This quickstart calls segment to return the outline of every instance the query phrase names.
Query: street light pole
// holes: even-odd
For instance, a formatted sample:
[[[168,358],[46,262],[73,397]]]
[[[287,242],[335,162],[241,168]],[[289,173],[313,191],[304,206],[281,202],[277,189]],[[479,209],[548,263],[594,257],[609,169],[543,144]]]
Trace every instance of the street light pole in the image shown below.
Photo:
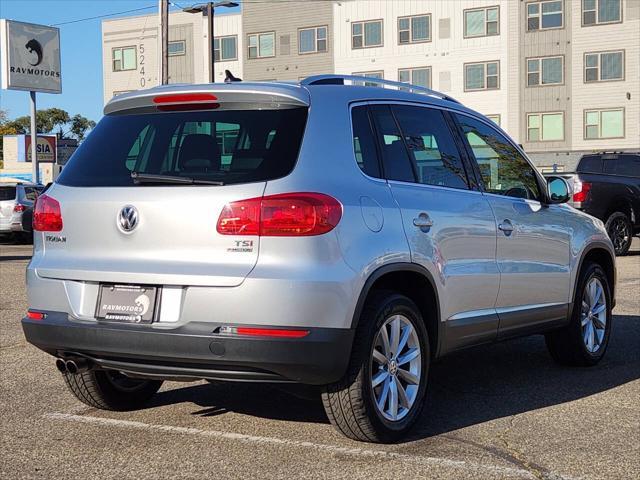
[[[210,84],[215,82],[215,63],[214,40],[214,20],[215,8],[220,7],[235,7],[239,5],[238,3],[231,1],[219,1],[217,2],[208,2],[207,4],[195,5],[191,7],[182,9],[184,12],[191,13],[201,13],[207,17],[208,45],[208,75]]]

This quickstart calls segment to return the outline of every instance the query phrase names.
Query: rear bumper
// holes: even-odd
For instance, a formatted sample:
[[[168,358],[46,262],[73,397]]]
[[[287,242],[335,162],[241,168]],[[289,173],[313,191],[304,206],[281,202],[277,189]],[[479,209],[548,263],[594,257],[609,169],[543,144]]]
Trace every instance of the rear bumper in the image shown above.
[[[22,319],[22,325],[27,341],[53,355],[71,354],[86,357],[99,367],[119,370],[131,375],[153,378],[180,379],[205,379],[249,381],[291,382],[320,385],[335,382],[343,376],[349,360],[354,332],[350,329],[310,328],[307,337],[297,339],[244,337],[216,334],[218,325],[207,322],[191,322],[176,328],[159,328],[155,325],[136,325],[78,321],[61,312],[48,312],[44,320]]]

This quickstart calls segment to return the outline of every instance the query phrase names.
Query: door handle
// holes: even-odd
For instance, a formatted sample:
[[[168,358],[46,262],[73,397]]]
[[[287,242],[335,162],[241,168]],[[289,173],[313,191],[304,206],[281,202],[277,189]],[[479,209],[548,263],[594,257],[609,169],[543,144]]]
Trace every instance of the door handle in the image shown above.
[[[413,219],[413,224],[420,229],[425,232],[429,230],[433,226],[433,222],[427,213],[423,212],[419,214],[419,216]]]
[[[505,219],[503,222],[498,225],[498,229],[502,231],[506,236],[510,236],[514,229],[513,225],[509,219]]]

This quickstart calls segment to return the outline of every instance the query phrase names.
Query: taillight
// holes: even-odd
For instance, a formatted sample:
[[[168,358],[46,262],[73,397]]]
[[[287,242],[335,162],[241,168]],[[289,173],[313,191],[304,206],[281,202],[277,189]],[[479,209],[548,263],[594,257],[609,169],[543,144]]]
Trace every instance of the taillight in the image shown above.
[[[13,212],[18,213],[23,212],[26,210],[26,206],[21,204],[16,204],[13,209]]]
[[[224,326],[220,328],[219,333],[229,335],[253,336],[258,337],[287,338],[302,338],[308,335],[311,331],[302,329],[288,329],[272,328]]]
[[[582,202],[586,201],[589,191],[591,190],[592,184],[588,182],[575,182],[574,185],[575,190],[573,197],[573,202]]]
[[[208,93],[184,93],[180,94],[170,94],[157,96],[152,99],[158,110],[165,111],[182,111],[208,109],[214,109],[219,107],[218,99],[215,95]]]
[[[46,313],[30,310],[27,311],[27,316],[29,319],[38,320],[42,320],[46,317]]]
[[[45,194],[38,196],[34,207],[33,220],[33,231],[48,231],[53,232],[62,231],[63,225],[60,204],[57,200]]]
[[[229,203],[224,208],[218,220],[217,227],[218,233],[225,235],[295,236],[312,236],[324,234],[332,230],[340,221],[342,213],[342,206],[335,198],[324,194],[303,192],[272,195]]]

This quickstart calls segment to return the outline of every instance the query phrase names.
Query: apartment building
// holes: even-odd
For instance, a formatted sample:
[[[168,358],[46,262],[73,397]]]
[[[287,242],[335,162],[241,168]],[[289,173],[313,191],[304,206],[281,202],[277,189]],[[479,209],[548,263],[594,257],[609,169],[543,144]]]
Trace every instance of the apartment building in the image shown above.
[[[640,0],[403,0],[277,1],[244,3],[241,13],[215,15],[214,38],[217,82],[222,80],[224,68],[246,80],[296,81],[312,74],[337,73],[376,77],[427,86],[446,93],[488,116],[519,141],[541,169],[571,169],[584,151],[640,150]],[[104,101],[119,93],[158,84],[158,23],[157,14],[103,21]],[[200,14],[170,13],[170,82],[207,82],[207,19]]]

